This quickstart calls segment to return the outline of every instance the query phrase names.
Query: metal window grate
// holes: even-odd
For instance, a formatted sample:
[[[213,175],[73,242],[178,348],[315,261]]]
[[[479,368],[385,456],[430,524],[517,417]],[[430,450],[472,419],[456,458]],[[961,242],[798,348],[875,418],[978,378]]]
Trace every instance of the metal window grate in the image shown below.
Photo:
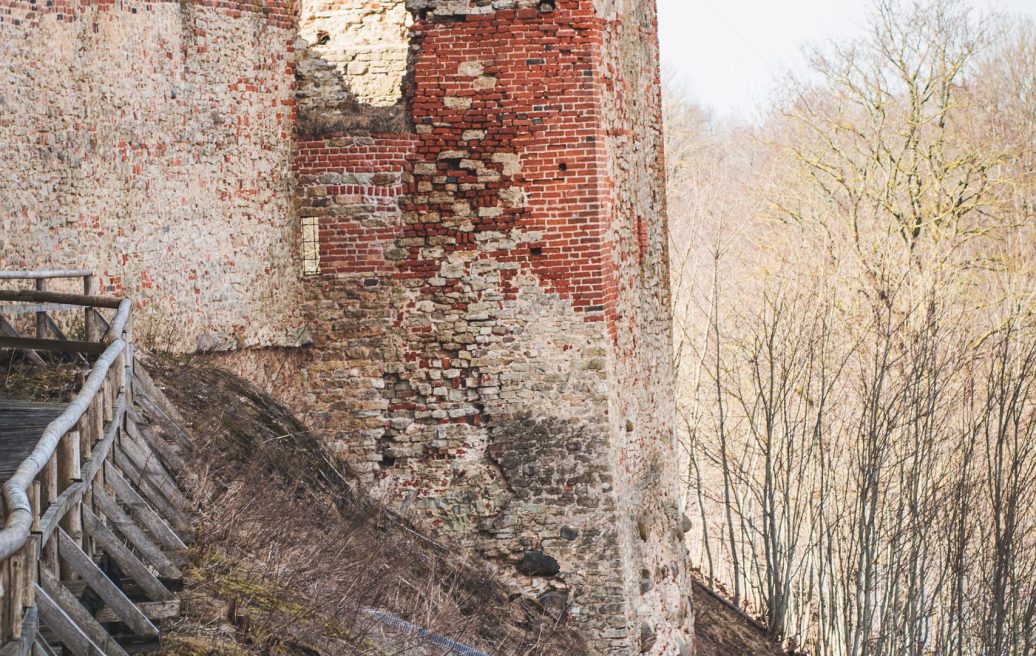
[[[302,255],[303,275],[316,275],[320,273],[319,223],[318,217],[304,217],[302,220]]]

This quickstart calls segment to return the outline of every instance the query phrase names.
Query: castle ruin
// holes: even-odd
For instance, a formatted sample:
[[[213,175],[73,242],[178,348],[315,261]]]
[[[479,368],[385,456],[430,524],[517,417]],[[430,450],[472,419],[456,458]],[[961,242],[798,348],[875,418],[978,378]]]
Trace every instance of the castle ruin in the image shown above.
[[[655,2],[638,0],[236,0],[0,0],[0,267],[92,267],[103,292],[133,296],[138,338],[157,349],[203,354],[274,392],[335,448],[369,489],[437,537],[484,557],[515,589],[586,628],[600,650],[610,654],[692,654],[693,621],[677,484],[660,93]]]

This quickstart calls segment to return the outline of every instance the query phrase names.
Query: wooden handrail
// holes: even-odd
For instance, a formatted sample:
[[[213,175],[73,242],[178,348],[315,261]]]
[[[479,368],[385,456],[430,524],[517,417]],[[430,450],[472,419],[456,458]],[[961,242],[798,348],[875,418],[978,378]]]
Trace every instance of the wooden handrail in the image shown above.
[[[129,320],[131,305],[128,300],[122,300],[112,327],[112,334],[121,336],[109,345],[94,366],[82,389],[63,414],[48,425],[33,452],[18,468],[13,476],[3,484],[3,495],[6,514],[6,525],[0,533],[0,561],[9,558],[20,550],[28,539],[32,525],[32,507],[27,494],[30,485],[54,455],[60,441],[76,425],[86,412],[104,384],[109,370],[126,348],[127,344],[122,338]]]
[[[118,298],[28,290],[0,290],[0,301],[30,302],[41,303],[50,303],[88,307],[118,309],[122,301]]]
[[[0,280],[33,280],[56,279],[64,279],[85,278],[92,277],[93,273],[91,270],[44,270],[40,271],[0,271]]]
[[[121,301],[115,298],[105,297],[96,295],[96,280],[89,270],[62,270],[58,271],[0,271],[0,280],[35,280],[34,290],[0,290],[0,302],[14,302],[18,304],[0,305],[0,348],[25,351],[28,357],[40,366],[45,365],[38,352],[45,351],[79,355],[104,353],[105,343],[111,341],[117,334],[106,340],[100,325],[107,325],[98,312],[100,308],[118,309]],[[72,341],[67,338],[59,325],[47,313],[53,311],[80,308],[84,308],[85,341]],[[58,293],[47,291],[47,280],[57,278],[81,278],[83,282],[83,294]],[[35,336],[26,336],[21,334],[1,315],[35,313]],[[48,339],[48,333],[52,333],[58,339]]]
[[[44,329],[60,339],[22,337],[8,324],[7,337],[0,336],[0,347],[101,353],[96,360],[86,361],[91,370],[78,393],[60,416],[48,424],[39,437],[29,435],[25,448],[36,444],[2,487],[4,524],[0,533],[0,656],[27,655],[54,641],[73,653],[125,654],[130,643],[136,651],[158,649],[160,634],[147,604],[162,603],[163,617],[175,616],[180,606],[163,579],[174,582],[183,578],[178,565],[187,547],[172,527],[189,525],[181,512],[189,506],[166,469],[154,456],[154,448],[134,425],[135,373],[129,301],[94,296],[92,276],[84,280],[84,295],[47,293],[44,282],[56,272],[42,272],[36,277],[36,290],[24,292],[0,291],[0,300],[34,301],[35,306],[17,306],[46,322]],[[46,313],[57,306],[64,310],[85,307],[86,341],[66,340],[60,327]],[[101,551],[139,586],[150,603],[130,599],[110,573],[96,564]],[[106,616],[80,599],[78,585],[82,581],[104,601]],[[109,323],[98,308],[117,308]]]
[[[98,342],[17,337],[0,336],[0,349],[8,349],[40,351],[75,354],[76,353],[91,354],[95,355],[103,353],[107,348],[106,344]]]
[[[47,303],[26,303],[28,304],[8,305],[0,305],[0,314],[11,316],[18,315],[33,314],[41,312],[50,313],[64,311],[73,311],[78,310],[81,306],[65,304]]]

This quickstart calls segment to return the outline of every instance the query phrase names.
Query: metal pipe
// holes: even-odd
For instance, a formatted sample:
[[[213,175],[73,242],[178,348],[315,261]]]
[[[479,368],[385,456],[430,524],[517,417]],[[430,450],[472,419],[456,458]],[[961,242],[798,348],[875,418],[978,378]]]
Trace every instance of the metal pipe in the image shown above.
[[[388,627],[409,636],[415,636],[420,640],[436,646],[448,649],[447,654],[461,656],[490,656],[490,655],[452,639],[432,632],[386,612],[370,608],[364,608],[363,612]]]
[[[0,533],[0,560],[5,560],[16,554],[25,544],[29,537],[32,525],[32,506],[27,494],[29,487],[51,458],[64,435],[73,429],[88,409],[92,401],[101,389],[111,367],[126,348],[128,344],[120,337],[112,342],[96,362],[83,387],[63,414],[49,424],[31,454],[21,463],[13,476],[3,484],[2,492],[7,515],[4,529]],[[112,334],[122,336],[130,316],[131,306],[130,300],[122,300],[112,326]]]

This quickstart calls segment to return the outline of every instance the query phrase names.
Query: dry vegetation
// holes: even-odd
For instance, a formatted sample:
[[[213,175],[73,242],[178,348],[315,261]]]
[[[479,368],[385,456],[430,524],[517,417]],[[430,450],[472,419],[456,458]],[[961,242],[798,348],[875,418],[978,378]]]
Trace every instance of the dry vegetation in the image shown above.
[[[347,471],[287,412],[242,381],[216,368],[189,359],[155,358],[148,367],[181,413],[197,445],[182,476],[200,510],[187,598],[188,617],[168,634],[164,653],[180,655],[225,654],[446,654],[449,649],[435,649],[408,636],[387,631],[364,610],[381,609],[471,646],[496,655],[576,655],[588,653],[578,636],[524,600],[510,597],[475,560],[426,539],[398,517],[374,504],[356,487]]]
[[[47,366],[36,366],[19,352],[9,351],[0,352],[0,399],[42,402],[68,402],[79,391],[88,369],[84,362],[73,359],[47,355]]]
[[[688,505],[700,515],[690,546],[705,579],[765,621],[772,638],[804,653],[835,656],[1030,656],[1036,653],[1036,271],[1032,228],[1036,201],[1036,30],[1030,23],[978,18],[953,1],[877,2],[867,39],[817,51],[810,83],[790,83],[782,106],[758,129],[720,125],[676,92],[668,103],[675,312]]]

